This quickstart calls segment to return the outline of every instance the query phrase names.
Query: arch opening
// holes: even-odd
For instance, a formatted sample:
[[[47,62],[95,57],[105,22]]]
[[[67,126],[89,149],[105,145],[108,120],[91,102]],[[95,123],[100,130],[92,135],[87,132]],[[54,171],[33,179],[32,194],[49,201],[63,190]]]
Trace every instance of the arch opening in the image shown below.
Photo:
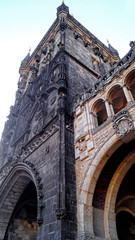
[[[35,186],[31,180],[27,186],[26,186],[17,203],[10,219],[5,235],[4,240],[13,240],[11,239],[18,240],[24,239],[27,240],[36,240],[37,232],[37,197],[36,190]]]
[[[28,240],[36,240],[37,232],[37,202],[36,191],[35,186],[31,180],[30,182],[26,187],[20,198],[17,203],[10,220],[8,225],[4,240],[9,240],[14,239],[19,240],[23,239]]]
[[[125,240],[129,239],[134,240],[135,238],[135,188],[134,184],[135,180],[135,174],[134,176],[135,170],[135,164],[134,164],[129,171],[128,171],[121,184],[120,187],[117,197],[116,202],[116,210],[115,210],[117,215],[116,218],[116,225],[118,237],[121,240]]]
[[[7,240],[12,240],[10,239],[19,240],[23,239],[28,240],[36,240],[37,236],[37,204],[37,192],[35,183],[33,178],[29,170],[25,168],[25,166],[16,165],[9,174],[3,183],[0,189],[1,193],[0,198],[1,205],[0,206],[0,239]]]
[[[109,96],[109,100],[111,103],[115,114],[121,110],[126,106],[127,102],[127,101],[122,88],[118,85],[114,87],[110,90]]]
[[[95,127],[99,126],[104,123],[107,119],[107,114],[104,101],[101,99],[97,101],[93,109],[95,114],[96,114],[97,122],[97,126]]]
[[[93,200],[93,222],[94,232],[96,236],[101,237],[109,237],[105,235],[106,233],[106,228],[108,228],[105,218],[106,218],[106,212],[108,208],[108,203],[106,203],[106,199],[109,193],[111,194],[110,187],[111,180],[113,185],[113,183],[112,179],[120,165],[122,163],[126,156],[132,152],[134,148],[135,140],[133,140],[127,144],[124,144],[115,151],[106,164],[102,170],[98,179],[94,193]],[[115,228],[115,223],[116,225],[115,218],[115,208],[113,213],[112,211],[112,207],[110,206],[110,210],[109,216],[113,218],[111,229],[112,227],[111,238],[114,233],[115,238],[117,234]],[[114,196],[112,196],[112,199],[114,199]],[[119,174],[116,174],[116,178],[117,176]],[[100,222],[99,224],[99,220],[100,218]],[[130,193],[130,194],[134,195],[131,193]],[[123,190],[125,189],[124,187]],[[116,190],[115,193],[116,195]],[[127,197],[127,192],[126,195]]]
[[[133,72],[128,76],[126,84],[127,86],[130,90],[134,100],[135,100],[135,71]]]

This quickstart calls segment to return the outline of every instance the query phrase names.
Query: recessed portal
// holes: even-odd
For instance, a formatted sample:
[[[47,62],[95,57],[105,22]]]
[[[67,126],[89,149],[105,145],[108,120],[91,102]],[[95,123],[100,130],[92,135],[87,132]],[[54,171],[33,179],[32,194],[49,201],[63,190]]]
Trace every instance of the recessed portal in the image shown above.
[[[36,222],[37,216],[37,199],[36,190],[34,185],[33,182],[30,182],[28,186],[26,187],[17,204],[10,220],[6,233],[4,240],[29,240],[36,240],[37,232],[37,220]]]

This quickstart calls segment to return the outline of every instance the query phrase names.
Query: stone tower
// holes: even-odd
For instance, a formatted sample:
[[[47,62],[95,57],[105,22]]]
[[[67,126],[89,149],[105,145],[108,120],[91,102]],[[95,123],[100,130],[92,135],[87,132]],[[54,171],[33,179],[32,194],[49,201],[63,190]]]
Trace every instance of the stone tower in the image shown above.
[[[32,54],[28,54],[21,63],[19,71],[20,75],[15,103],[11,108],[2,136],[0,150],[0,240],[37,240],[55,240],[118,239],[123,239],[119,229],[124,225],[120,225],[121,214],[117,218],[117,231],[115,217],[122,207],[127,209],[134,213],[134,197],[127,198],[129,195],[134,196],[134,188],[132,183],[134,178],[133,169],[129,169],[134,165],[134,135],[135,117],[134,112],[135,84],[135,43],[131,41],[131,50],[121,61],[117,52],[111,45],[107,47],[73,17],[69,13],[69,8],[63,3],[57,10],[57,18]],[[124,195],[123,191],[128,183],[126,174],[130,174],[130,191]],[[132,227],[132,233],[127,233],[133,235],[135,227]],[[134,222],[131,218],[130,229]],[[122,198],[126,196],[126,202]],[[133,207],[129,208],[130,202]],[[123,178],[119,179],[122,173]]]

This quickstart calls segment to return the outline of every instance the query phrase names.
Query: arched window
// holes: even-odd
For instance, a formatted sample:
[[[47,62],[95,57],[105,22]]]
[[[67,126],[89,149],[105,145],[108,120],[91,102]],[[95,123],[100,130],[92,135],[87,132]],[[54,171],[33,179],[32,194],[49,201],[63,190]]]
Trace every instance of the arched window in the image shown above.
[[[109,96],[109,100],[111,103],[115,114],[116,113],[118,112],[126,106],[127,102],[126,98],[123,91],[122,87],[118,85],[114,86],[110,91]]]
[[[135,71],[130,74],[129,75],[127,79],[127,80],[126,84],[128,88],[129,88],[134,100],[135,100]]]
[[[96,116],[97,120],[97,122],[98,126],[99,126],[107,120],[107,114],[104,101],[101,99],[99,100],[98,100],[94,106],[93,110]]]

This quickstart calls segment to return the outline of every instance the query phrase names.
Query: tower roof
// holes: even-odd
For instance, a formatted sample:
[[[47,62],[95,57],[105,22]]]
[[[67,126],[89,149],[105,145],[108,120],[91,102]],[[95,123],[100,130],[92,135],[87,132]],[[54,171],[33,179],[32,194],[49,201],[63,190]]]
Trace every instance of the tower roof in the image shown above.
[[[57,9],[57,17],[60,13],[64,13],[69,14],[69,7],[65,5],[64,1],[62,1],[62,3]]]

